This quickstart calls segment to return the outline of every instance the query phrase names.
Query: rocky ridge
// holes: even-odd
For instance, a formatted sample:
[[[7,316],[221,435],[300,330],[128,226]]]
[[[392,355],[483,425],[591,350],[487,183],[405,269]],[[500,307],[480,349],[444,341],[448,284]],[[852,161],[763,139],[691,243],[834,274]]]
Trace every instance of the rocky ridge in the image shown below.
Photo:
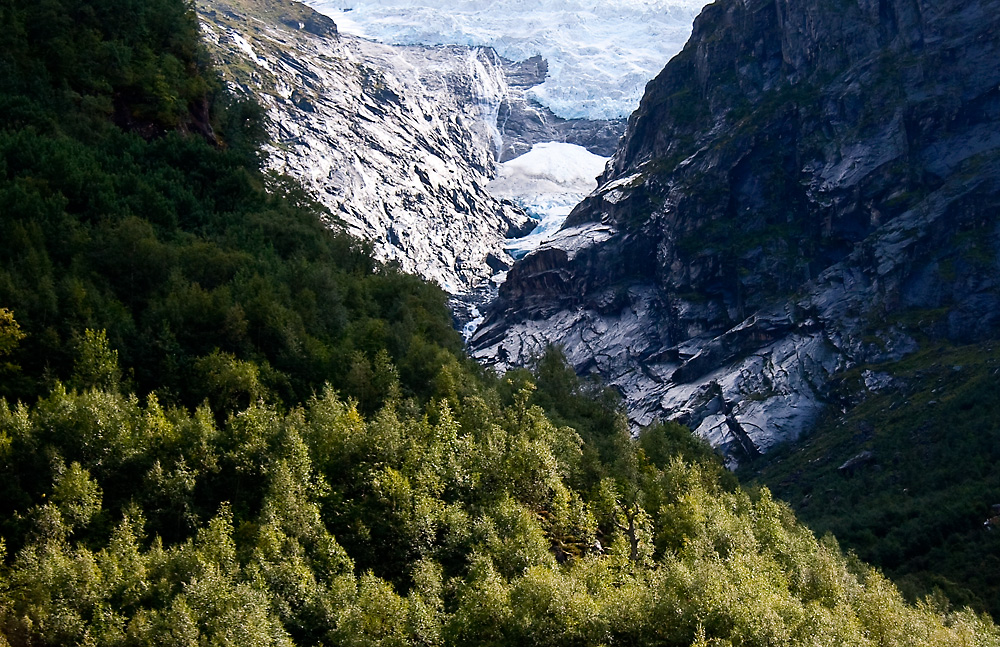
[[[490,290],[490,278],[508,269],[513,260],[504,248],[504,240],[529,233],[534,224],[521,209],[488,193],[486,187],[504,150],[526,150],[537,141],[570,139],[609,150],[623,131],[624,123],[562,121],[526,99],[524,90],[545,77],[545,61],[534,59],[518,65],[501,59],[491,49],[460,46],[420,47],[389,46],[338,33],[332,20],[299,3],[286,0],[204,0],[198,4],[204,34],[227,81],[246,94],[255,96],[267,111],[274,144],[268,149],[270,167],[301,180],[350,232],[373,243],[375,255],[436,282],[453,295],[472,295]]]
[[[651,84],[597,190],[571,214],[560,234],[513,266],[496,302],[471,342],[475,356],[501,367],[528,363],[549,344],[560,344],[579,372],[598,372],[623,392],[635,424],[664,417],[684,421],[737,462],[801,435],[828,403],[827,378],[846,367],[903,357],[928,335],[968,341],[995,334],[1000,323],[1000,228],[997,221],[1000,193],[1000,5],[997,0],[851,0],[833,5],[819,0],[721,0],[705,8],[686,47]]]

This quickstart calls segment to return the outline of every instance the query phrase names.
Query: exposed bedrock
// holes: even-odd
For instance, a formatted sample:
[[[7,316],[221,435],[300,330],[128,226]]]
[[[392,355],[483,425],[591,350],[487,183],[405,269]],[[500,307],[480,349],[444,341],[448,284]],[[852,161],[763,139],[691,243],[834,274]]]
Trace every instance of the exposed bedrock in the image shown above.
[[[579,371],[597,371],[622,391],[636,424],[663,418],[682,419],[736,460],[795,438],[808,429],[826,403],[828,376],[849,366],[904,357],[924,335],[970,342],[996,333],[1000,322],[1000,64],[1000,0],[859,0],[831,4],[822,0],[721,0],[705,8],[685,49],[651,83],[596,191],[572,213],[558,236],[514,265],[472,343],[475,356],[501,366],[525,364],[547,344],[560,344]]]

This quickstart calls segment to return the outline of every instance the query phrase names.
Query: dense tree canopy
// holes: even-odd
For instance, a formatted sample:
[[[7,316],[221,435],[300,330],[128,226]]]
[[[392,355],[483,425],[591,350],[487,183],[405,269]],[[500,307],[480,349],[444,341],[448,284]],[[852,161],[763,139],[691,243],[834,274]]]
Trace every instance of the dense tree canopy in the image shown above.
[[[0,220],[0,304],[12,310],[27,336],[13,360],[24,369],[17,377],[2,376],[9,393],[23,397],[44,393],[54,378],[66,379],[83,329],[106,330],[109,342],[118,351],[125,378],[141,392],[156,390],[162,401],[197,406],[206,396],[217,409],[258,398],[291,403],[302,401],[332,378],[371,411],[378,403],[377,354],[383,349],[398,368],[402,389],[408,394],[424,391],[431,367],[461,349],[441,290],[375,262],[361,244],[325,225],[331,218],[291,181],[259,171],[260,109],[229,97],[204,65],[192,8],[179,0],[135,1],[21,0],[4,4],[5,43],[0,53]]]
[[[0,596],[0,630],[11,644],[88,644],[603,645],[954,645],[999,644],[995,627],[967,612],[952,613],[942,601],[910,607],[880,574],[841,553],[833,539],[819,541],[764,490],[754,493],[720,485],[718,460],[687,460],[695,441],[661,425],[633,441],[622,424],[606,431],[617,452],[598,482],[589,481],[581,438],[571,427],[556,427],[532,400],[534,385],[525,379],[488,385],[465,374],[460,393],[444,378],[426,405],[393,395],[370,417],[329,388],[285,413],[262,401],[231,411],[223,424],[204,406],[192,412],[162,406],[154,394],[141,401],[115,383],[114,357],[99,334],[87,334],[79,375],[95,375],[99,385],[70,390],[60,385],[33,406],[0,404],[6,566]]]
[[[295,184],[260,171],[260,111],[227,95],[206,67],[190,5],[180,0],[6,0],[0,8],[0,334],[0,645],[817,645],[996,645],[1000,638],[992,623],[935,599],[910,607],[881,575],[841,552],[832,538],[819,541],[766,492],[739,489],[710,452],[681,427],[660,424],[633,438],[613,395],[569,372],[557,350],[540,359],[536,370],[499,377],[484,373],[463,357],[441,290],[376,262]]]

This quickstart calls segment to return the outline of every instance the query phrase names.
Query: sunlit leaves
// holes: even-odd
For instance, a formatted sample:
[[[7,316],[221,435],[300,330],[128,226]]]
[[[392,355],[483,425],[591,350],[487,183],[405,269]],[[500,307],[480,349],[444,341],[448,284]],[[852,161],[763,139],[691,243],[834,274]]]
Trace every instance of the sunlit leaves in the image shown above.
[[[165,410],[153,396],[144,404],[119,392],[55,390],[35,407],[0,407],[0,421],[11,438],[8,461],[38,446],[50,454],[48,482],[20,481],[33,505],[23,509],[28,528],[10,558],[0,595],[0,627],[6,634],[44,643],[144,644],[551,645],[993,645],[998,639],[995,628],[967,613],[951,613],[943,603],[910,608],[885,579],[844,557],[832,539],[818,541],[765,491],[754,493],[719,486],[714,466],[687,463],[678,456],[650,461],[641,444],[623,436],[614,441],[621,454],[594,492],[580,492],[569,485],[580,440],[556,427],[523,396],[504,401],[483,384],[475,395],[457,396],[469,430],[442,400],[424,406],[393,400],[369,419],[328,389],[303,408],[284,412],[261,401],[231,415],[219,429],[208,411]],[[125,472],[142,476],[128,492],[114,486]]]
[[[121,374],[118,357],[118,352],[109,347],[106,331],[98,331],[87,329],[80,338],[78,344],[76,365],[69,384],[80,389],[98,388],[107,391],[113,391],[117,389],[121,380]]]
[[[91,479],[89,473],[81,467],[79,463],[73,462],[69,467],[59,466],[51,500],[56,506],[64,520],[70,527],[86,525],[94,515],[100,511],[102,506],[102,496],[101,489],[97,483]]]
[[[17,321],[15,320],[12,312],[6,308],[0,308],[0,358],[7,356],[14,350],[25,335]]]

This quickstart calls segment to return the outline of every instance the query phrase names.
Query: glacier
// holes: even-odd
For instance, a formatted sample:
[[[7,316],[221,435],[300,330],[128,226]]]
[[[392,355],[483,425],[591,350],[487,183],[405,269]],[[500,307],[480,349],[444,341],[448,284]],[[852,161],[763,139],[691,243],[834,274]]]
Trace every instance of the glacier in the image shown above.
[[[490,47],[506,60],[521,61],[539,54],[549,63],[549,75],[545,82],[528,90],[529,97],[562,118],[606,120],[627,117],[637,106],[647,84],[683,46],[690,35],[694,18],[706,4],[705,0],[546,0],[528,3],[521,0],[454,0],[437,2],[408,0],[305,0],[305,4],[334,19],[342,32],[390,44],[409,45],[461,45]]]
[[[525,211],[539,223],[528,236],[507,239],[505,247],[515,260],[522,257],[546,241],[558,231],[573,208],[597,188],[597,176],[602,173],[609,158],[597,155],[578,145],[560,142],[536,143],[526,154],[500,164],[497,175],[487,186],[487,190],[496,197],[509,200]]]

